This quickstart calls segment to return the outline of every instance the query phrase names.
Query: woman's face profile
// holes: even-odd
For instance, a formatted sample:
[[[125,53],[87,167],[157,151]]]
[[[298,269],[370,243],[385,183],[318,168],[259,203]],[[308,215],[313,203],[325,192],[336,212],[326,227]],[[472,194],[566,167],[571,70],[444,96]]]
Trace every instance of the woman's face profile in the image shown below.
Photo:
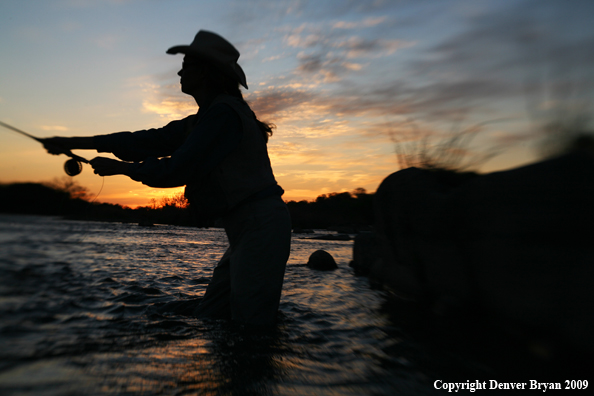
[[[180,76],[181,92],[192,95],[203,86],[204,72],[203,63],[196,58],[185,56],[182,63],[182,67],[177,74]]]

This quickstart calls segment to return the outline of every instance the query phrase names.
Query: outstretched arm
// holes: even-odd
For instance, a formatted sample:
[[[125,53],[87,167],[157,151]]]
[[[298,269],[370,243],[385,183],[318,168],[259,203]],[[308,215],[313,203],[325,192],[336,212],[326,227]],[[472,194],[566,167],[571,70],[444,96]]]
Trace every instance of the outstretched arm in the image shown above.
[[[96,149],[96,146],[94,142],[94,137],[54,137],[50,138],[40,139],[44,145],[44,148],[51,154],[58,155],[74,149]]]
[[[52,154],[63,154],[70,150],[83,149],[92,149],[102,152],[112,153],[122,160],[139,162],[151,157],[163,157],[170,156],[184,141],[196,116],[190,116],[181,120],[173,121],[161,128],[152,129],[133,132],[118,132],[105,135],[99,135],[87,137],[54,137],[41,140],[47,151]]]

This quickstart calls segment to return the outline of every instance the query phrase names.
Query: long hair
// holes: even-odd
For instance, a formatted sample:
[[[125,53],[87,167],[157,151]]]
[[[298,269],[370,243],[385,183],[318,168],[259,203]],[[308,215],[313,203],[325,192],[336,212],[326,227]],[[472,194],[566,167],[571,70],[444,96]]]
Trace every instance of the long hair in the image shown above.
[[[209,62],[202,62],[202,65],[205,76],[205,82],[212,91],[217,92],[226,93],[239,99],[249,107],[249,105],[245,100],[240,89],[239,82],[220,71],[220,68]],[[253,116],[256,123],[261,132],[265,142],[268,142],[269,138],[273,134],[273,130],[276,126],[273,124],[264,122],[258,119],[255,113],[252,111]]]

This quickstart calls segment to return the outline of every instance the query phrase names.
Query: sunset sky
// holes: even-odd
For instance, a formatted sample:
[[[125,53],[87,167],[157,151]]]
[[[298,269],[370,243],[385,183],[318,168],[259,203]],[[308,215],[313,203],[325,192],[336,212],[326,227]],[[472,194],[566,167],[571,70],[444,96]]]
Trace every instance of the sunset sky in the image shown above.
[[[468,164],[498,148],[501,154],[478,167],[483,172],[505,169],[536,160],[542,127],[552,119],[568,122],[591,111],[594,89],[594,1],[588,0],[386,0],[382,1],[296,0],[28,0],[0,2],[0,120],[37,136],[85,136],[158,127],[197,110],[193,99],[180,93],[178,72],[183,57],[164,53],[172,45],[189,44],[199,29],[215,31],[237,46],[250,89],[243,93],[260,118],[278,125],[268,147],[277,180],[286,191],[284,200],[313,199],[323,193],[350,191],[362,187],[373,193],[384,177],[399,169],[396,150],[417,150],[423,137],[437,145],[456,131],[477,130],[473,139],[457,151]],[[65,176],[61,166],[67,157],[47,155],[39,143],[0,127],[0,183],[23,181],[42,182]],[[179,190],[153,189],[121,176],[106,177],[98,201],[132,206],[145,205],[151,200]],[[103,180],[87,165],[75,180],[97,195]],[[90,159],[98,155],[90,150],[76,153]]]

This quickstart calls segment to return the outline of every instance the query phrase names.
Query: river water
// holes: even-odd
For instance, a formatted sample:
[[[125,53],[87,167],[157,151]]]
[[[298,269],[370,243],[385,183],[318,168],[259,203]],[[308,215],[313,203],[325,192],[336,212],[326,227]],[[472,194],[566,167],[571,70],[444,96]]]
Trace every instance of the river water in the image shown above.
[[[185,314],[204,292],[214,266],[226,248],[226,237],[222,229],[202,229],[161,225],[147,228],[131,224],[71,221],[50,217],[13,215],[0,215],[0,395],[392,395],[445,394],[434,389],[433,382],[452,372],[463,373],[473,364],[423,348],[408,337],[382,308],[382,291],[371,289],[367,278],[355,276],[348,264],[352,256],[352,242],[312,240],[294,235],[291,256],[287,268],[278,326],[266,332],[249,331],[223,321],[199,320]],[[304,266],[311,252],[322,248],[334,256],[340,268],[330,272],[314,271]]]

